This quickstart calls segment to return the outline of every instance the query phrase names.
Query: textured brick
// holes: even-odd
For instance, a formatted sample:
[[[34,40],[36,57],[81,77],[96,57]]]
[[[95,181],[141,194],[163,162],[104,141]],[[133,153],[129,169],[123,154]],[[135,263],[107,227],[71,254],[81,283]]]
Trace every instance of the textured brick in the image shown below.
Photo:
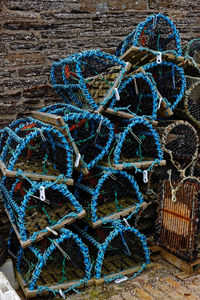
[[[55,9],[59,10],[63,8],[64,8],[69,11],[77,10],[80,8],[79,1],[77,0],[48,0],[50,1],[44,0],[33,0],[35,1],[29,0],[19,0],[21,1],[13,0],[6,0],[6,5],[9,9],[14,10],[31,10],[35,11],[48,10]]]
[[[200,1],[198,0],[194,1],[180,0],[172,1],[174,0],[164,0],[166,1],[160,0],[150,0],[149,3],[149,7],[152,9],[164,8],[177,9],[181,10],[192,9],[199,9],[200,7]]]
[[[40,42],[39,43],[35,42],[37,43],[25,42],[27,43],[21,42],[15,42],[9,43],[9,46],[10,50],[16,51],[17,50],[28,50],[41,51],[41,50],[50,48],[50,49],[55,47],[56,43],[55,41],[48,41],[40,40]]]
[[[46,83],[46,78],[44,77],[40,78],[33,78],[21,79],[15,78],[8,80],[7,79],[3,81],[3,86],[7,89],[15,89],[19,88],[30,87],[39,86],[45,83]]]
[[[20,77],[25,77],[40,76],[45,75],[49,76],[50,70],[50,65],[49,67],[47,66],[43,66],[41,67],[30,67],[19,68],[18,71]]]
[[[3,16],[4,20],[12,20],[23,19],[21,20],[28,19],[36,19],[38,16],[38,14],[33,12],[21,11],[11,11],[7,12],[7,11],[3,13]]]
[[[11,31],[10,33],[6,32],[1,35],[1,39],[3,42],[7,42],[20,40],[29,41],[35,41],[39,39],[34,35],[36,34],[27,32],[25,34],[23,33],[16,33],[18,34],[14,33],[14,35]]]
[[[0,56],[0,63],[2,67],[5,66],[9,66],[14,67],[12,66],[30,65],[34,65],[44,63],[45,59],[44,55],[39,53],[35,53],[33,52],[31,53],[19,53],[11,54]]]

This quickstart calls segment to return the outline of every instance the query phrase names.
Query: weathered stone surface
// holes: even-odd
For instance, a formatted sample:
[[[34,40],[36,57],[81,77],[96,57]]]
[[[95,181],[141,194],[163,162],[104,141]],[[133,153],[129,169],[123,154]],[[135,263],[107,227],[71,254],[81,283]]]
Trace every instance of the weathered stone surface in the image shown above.
[[[67,11],[79,10],[80,6],[79,1],[77,0],[34,0],[36,1],[28,0],[19,0],[21,1],[13,0],[6,0],[6,5],[9,9],[14,10],[31,10],[39,12],[40,11],[45,10],[49,10],[54,9],[59,10],[63,8],[64,7]]]
[[[3,42],[7,42],[20,40],[29,41],[34,41],[38,40],[38,38],[35,34],[31,32],[30,34],[30,32],[22,33],[15,33],[13,34],[12,32],[8,33],[6,32],[1,35],[1,39]]]
[[[2,67],[5,66],[12,66],[31,65],[41,64],[45,63],[45,57],[44,55],[40,53],[36,53],[32,52],[33,53],[19,53],[4,55],[0,56],[0,63]]]
[[[56,43],[55,41],[46,41],[42,40],[38,43],[25,42],[27,43],[19,42],[8,43],[10,44],[9,45],[10,50],[16,51],[17,50],[34,50],[40,51],[44,49],[53,48],[55,47]]]
[[[149,2],[149,6],[151,9],[166,8],[182,10],[186,10],[199,9],[200,7],[200,1],[198,0],[194,1],[180,0],[172,1],[174,0],[164,0],[166,1],[160,0],[150,0]]]
[[[199,26],[200,12],[200,0],[193,1],[179,0],[175,1],[169,0],[148,0],[37,0],[2,0],[0,3],[0,28],[1,32],[0,43],[0,92],[5,104],[12,104],[16,102],[23,103],[25,110],[16,112],[17,106],[13,110],[13,115],[18,116],[29,113],[29,109],[33,109],[34,105],[38,107],[60,100],[59,96],[50,88],[51,82],[50,81],[49,72],[52,62],[65,58],[72,53],[89,49],[101,49],[110,53],[114,53],[116,48],[122,39],[134,30],[139,23],[145,20],[147,16],[161,11],[169,16],[180,31],[183,45],[193,38],[199,37],[200,25]],[[4,109],[4,115],[0,115],[0,124],[3,117],[7,120],[6,115],[10,115],[9,106]]]

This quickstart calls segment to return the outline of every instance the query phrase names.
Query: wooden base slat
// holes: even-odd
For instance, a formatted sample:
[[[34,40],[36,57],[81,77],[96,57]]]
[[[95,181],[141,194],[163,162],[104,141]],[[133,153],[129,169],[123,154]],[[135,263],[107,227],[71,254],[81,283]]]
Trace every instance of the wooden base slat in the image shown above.
[[[74,184],[74,180],[72,179],[67,179],[65,180],[61,178],[58,181],[58,177],[49,175],[37,174],[38,173],[23,172],[23,175],[33,180],[40,181],[38,180],[49,181],[57,181],[57,183],[63,183],[67,185],[72,185]],[[4,163],[0,160],[0,169],[3,176],[6,176],[12,178],[21,178],[23,179],[24,177],[16,171],[11,171],[7,169]]]
[[[9,213],[6,208],[5,210],[13,228],[22,247],[25,248],[31,245],[33,242],[31,239],[25,240],[27,241],[22,241],[22,240],[20,236],[19,232],[16,226],[11,221]],[[56,226],[50,227],[54,230],[61,228],[66,225],[69,225],[73,223],[77,219],[73,218],[67,218],[60,223],[55,225]],[[38,242],[39,241],[45,236],[47,236],[51,234],[52,233],[48,231],[46,232],[39,233],[37,237],[34,242]],[[82,212],[78,214],[78,219],[79,219],[83,218],[86,214],[86,212],[84,209]]]
[[[131,275],[140,270],[141,266],[137,266],[137,267],[130,268],[126,270],[112,274],[111,274],[105,277],[108,279],[116,276],[122,275],[121,276]],[[96,286],[99,285],[103,284],[105,281],[105,279],[104,278],[96,279],[95,277],[94,282]],[[147,269],[151,268],[152,267],[152,263],[151,262],[148,266],[147,264]]]
[[[16,272],[16,277],[23,292],[27,299],[28,298],[32,298],[38,296],[36,295],[48,295],[49,293],[49,291],[43,291],[39,294],[37,290],[30,290],[19,272]],[[49,289],[58,290],[60,289],[64,291],[68,289],[72,286],[79,283],[79,281],[73,281],[64,283],[61,284],[48,286]],[[90,279],[92,280],[89,280],[87,286],[91,286],[94,285],[94,279]],[[84,286],[84,284],[82,284],[81,283],[80,288]]]
[[[200,259],[196,259],[193,263],[187,262],[171,253],[165,249],[161,247],[160,246],[160,250],[161,256],[162,258],[182,271],[181,273],[176,274],[176,275],[179,279],[183,279],[188,278],[196,274],[199,274],[200,272]]]
[[[104,220],[112,219],[116,220],[120,218],[120,217],[124,217],[128,215],[130,214],[128,213],[132,213],[137,209],[135,208],[137,207],[133,206],[131,207],[130,207],[119,212],[115,213],[109,215],[104,217]],[[91,226],[94,228],[98,227],[102,225],[103,221],[101,219],[95,222],[91,222]],[[141,206],[142,208],[142,205]]]
[[[125,162],[124,163],[116,164],[111,163],[111,167],[115,170],[119,170],[121,171],[125,169],[130,169],[134,168],[134,166],[138,168],[144,169],[149,167],[155,161],[134,162],[133,159],[131,163],[129,159],[129,162],[130,166],[126,167]],[[165,166],[166,164],[166,160],[161,160],[159,164],[155,164],[154,166]],[[101,161],[100,164],[107,167],[110,167],[110,164],[106,162]]]

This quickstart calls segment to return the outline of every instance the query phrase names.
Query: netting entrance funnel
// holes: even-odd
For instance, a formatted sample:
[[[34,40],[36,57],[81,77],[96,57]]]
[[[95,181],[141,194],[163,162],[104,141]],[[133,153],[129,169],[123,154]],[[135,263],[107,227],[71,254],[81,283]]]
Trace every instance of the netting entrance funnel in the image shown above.
[[[163,62],[159,64],[156,63],[158,62],[154,62],[143,66],[143,69],[147,72],[151,73],[155,81],[158,90],[161,95],[161,96],[166,102],[168,107],[172,110],[174,110],[174,109],[180,101],[184,95],[185,90],[186,86],[186,82],[183,69],[179,67],[173,63],[167,62]]]
[[[81,203],[86,210],[89,221],[91,221],[91,225],[94,227],[101,225],[104,220],[109,219],[117,219],[123,216],[136,213],[136,212],[144,202],[137,183],[134,178],[134,177],[123,171],[115,171],[110,169],[104,168],[96,168],[91,171],[86,177],[80,176],[78,181],[75,186],[76,190],[76,196],[77,200]]]
[[[58,89],[64,93],[63,90],[67,92],[70,98],[75,103],[80,107],[88,107],[95,110],[98,109],[99,105],[105,105],[115,92],[114,85],[118,79],[116,89],[121,81],[126,72],[125,67],[126,63],[115,56],[105,53],[100,50],[87,50],[62,61],[59,63],[53,63],[51,71],[51,77],[54,88]],[[62,77],[63,84],[56,84],[60,81],[58,76]],[[60,75],[61,71],[63,75]]]
[[[45,292],[52,292],[54,295],[59,294],[65,294],[66,292],[87,284],[91,277],[91,263],[88,249],[87,247],[76,234],[67,229],[60,229],[58,238],[52,235],[44,239],[36,244],[25,249],[20,249],[17,258],[17,270],[20,274],[22,279],[24,280],[28,287],[28,293],[35,295]]]
[[[71,178],[72,174],[73,160],[73,151],[62,133],[51,126],[38,121],[39,120],[30,119],[26,122],[24,118],[21,121],[19,120],[10,127],[6,127],[3,132],[4,138],[6,141],[1,154],[1,160],[7,169],[13,171],[18,171],[19,169],[23,172],[27,172],[42,175],[50,175],[58,178],[61,174],[66,178]]]
[[[114,96],[109,107],[115,110],[113,111],[115,112],[119,110],[123,111],[128,112],[136,116],[145,116],[149,118],[155,119],[157,117],[158,103],[159,101],[157,92],[152,82],[153,80],[151,74],[138,73],[134,75],[126,77],[122,83],[119,89],[120,100],[117,101]]]
[[[150,123],[141,117],[137,117],[132,119],[130,124],[128,124],[122,132],[116,136],[116,145],[113,152],[113,161],[115,165],[123,165],[124,168],[133,167],[138,171],[142,171],[139,169],[142,167],[147,168],[148,171],[152,169],[155,164],[159,164],[161,162],[163,155],[161,148],[160,140],[159,136],[155,130]]]
[[[146,265],[150,263],[150,253],[145,236],[141,234],[138,230],[130,226],[126,226],[118,221],[109,221],[98,229],[93,229],[88,226],[82,229],[76,225],[72,225],[85,243],[87,243],[90,253],[91,258],[95,260],[94,275],[96,280],[102,279],[108,282],[124,276],[124,275],[133,274],[132,278],[135,277],[143,271]]]
[[[93,114],[70,105],[66,105],[61,108],[57,109],[45,108],[48,112],[56,115],[61,116],[66,124],[66,128],[69,132],[78,149],[86,167],[90,169],[95,166],[96,163],[105,156],[108,152],[114,136],[114,131],[113,124],[106,118],[101,115],[97,114]]]
[[[145,21],[139,24],[136,28],[133,41],[133,46],[144,47],[153,50],[162,52],[167,51],[176,51],[178,55],[182,55],[181,45],[181,41],[179,33],[172,21],[167,17],[162,14],[153,15],[148,17]]]
[[[3,178],[0,185],[0,189],[3,197],[4,203],[13,226],[22,246],[26,247],[34,242],[39,240],[50,233],[52,229],[60,228],[66,224],[69,224],[73,222],[78,218],[84,217],[85,213],[82,207],[64,184],[59,184],[45,181],[41,183],[29,180],[17,180],[4,177]]]

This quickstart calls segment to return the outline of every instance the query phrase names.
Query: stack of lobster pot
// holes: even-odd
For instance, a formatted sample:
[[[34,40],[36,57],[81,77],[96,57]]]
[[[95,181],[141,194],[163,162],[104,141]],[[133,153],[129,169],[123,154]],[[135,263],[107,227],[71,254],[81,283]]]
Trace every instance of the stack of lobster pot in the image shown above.
[[[182,55],[181,42],[178,30],[169,18],[159,13],[149,17],[135,28],[118,46],[114,55],[98,50],[89,50],[71,55],[52,64],[50,76],[53,87],[60,97],[60,101],[32,112],[32,117],[17,120],[1,131],[0,149],[1,155],[0,162],[3,175],[0,185],[0,189],[5,208],[13,228],[9,241],[9,251],[16,259],[16,265],[19,282],[28,297],[40,293],[57,293],[64,298],[67,292],[83,286],[108,282],[128,275],[133,278],[140,274],[150,262],[150,246],[157,241],[161,245],[184,259],[193,259],[197,256],[198,202],[199,183],[195,176],[199,146],[198,132],[189,122],[172,118],[175,109],[182,107],[187,81],[184,74],[185,61]],[[186,111],[189,119],[198,125],[198,112],[193,106],[197,105],[198,79],[184,98]],[[184,220],[190,216],[189,223],[181,227],[182,232],[176,232],[176,215],[181,215]],[[189,234],[189,224],[193,224],[193,234]],[[187,197],[181,196],[187,189]],[[18,242],[18,249],[12,246]],[[178,242],[181,235],[181,247]],[[169,215],[172,210],[174,215]]]

